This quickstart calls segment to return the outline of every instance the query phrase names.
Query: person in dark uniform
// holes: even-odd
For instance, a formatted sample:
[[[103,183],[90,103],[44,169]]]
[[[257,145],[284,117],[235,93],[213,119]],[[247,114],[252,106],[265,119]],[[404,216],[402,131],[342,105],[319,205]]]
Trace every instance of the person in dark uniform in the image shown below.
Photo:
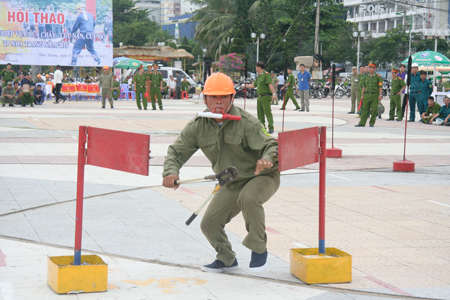
[[[94,35],[95,21],[93,17],[90,13],[86,11],[86,7],[85,4],[78,4],[76,8],[78,13],[78,15],[72,29],[72,35],[76,33],[79,30],[80,37],[78,38],[73,47],[72,55],[72,59],[70,65],[76,65],[79,55],[84,47],[85,47],[94,58],[98,65],[100,65],[101,61],[97,53],[94,48]]]

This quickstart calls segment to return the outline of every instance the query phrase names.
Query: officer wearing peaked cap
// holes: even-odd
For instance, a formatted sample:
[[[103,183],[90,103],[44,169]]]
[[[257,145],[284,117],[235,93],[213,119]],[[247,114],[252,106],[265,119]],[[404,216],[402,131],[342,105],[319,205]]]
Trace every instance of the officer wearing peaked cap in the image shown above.
[[[380,75],[375,72],[376,65],[373,61],[368,64],[369,70],[369,74],[364,77],[363,84],[362,95],[363,105],[361,117],[359,124],[354,127],[364,127],[369,116],[371,113],[370,122],[369,120],[370,127],[374,127],[375,122],[377,117],[378,105],[382,98],[382,79]]]
[[[162,102],[161,97],[161,92],[163,89],[163,78],[162,74],[158,71],[158,65],[155,63],[153,63],[152,68],[152,72],[148,73],[147,76],[150,83],[150,96],[152,104],[152,109],[156,111],[156,98],[158,101],[158,105],[160,110],[163,110]]]
[[[395,116],[396,114],[397,116],[397,121],[401,121],[402,119],[401,94],[404,90],[406,86],[406,84],[402,78],[398,77],[399,69],[394,67],[393,67],[391,71],[392,75],[391,89],[390,104],[389,119],[386,120],[389,121],[393,121]]]
[[[134,86],[134,90],[136,94],[136,103],[139,110],[141,110],[142,109],[141,104],[141,97],[143,104],[144,110],[147,110],[147,99],[144,95],[146,94],[146,81],[148,80],[147,75],[148,74],[144,74],[144,69],[142,63],[138,68],[139,73],[134,75],[133,80]]]

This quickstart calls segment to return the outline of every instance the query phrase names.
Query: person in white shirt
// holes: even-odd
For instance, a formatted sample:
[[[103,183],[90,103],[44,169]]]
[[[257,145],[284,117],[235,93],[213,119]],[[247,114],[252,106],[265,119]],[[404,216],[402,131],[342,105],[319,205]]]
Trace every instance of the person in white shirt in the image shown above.
[[[176,82],[173,78],[173,74],[172,76],[171,74],[168,80],[169,93],[166,95],[166,99],[168,96],[170,99],[170,95],[175,92],[176,88]]]
[[[63,78],[63,74],[59,65],[57,65],[56,68],[57,69],[54,74],[54,78],[55,90],[54,95],[55,93],[55,100],[57,100],[53,103],[59,103],[62,98],[63,102],[65,102],[67,98],[61,95],[62,82]]]
[[[278,80],[279,80],[278,83],[277,87],[278,101],[283,101],[283,90],[281,90],[285,83],[284,74],[283,76],[283,71],[281,71],[279,76],[277,76]]]

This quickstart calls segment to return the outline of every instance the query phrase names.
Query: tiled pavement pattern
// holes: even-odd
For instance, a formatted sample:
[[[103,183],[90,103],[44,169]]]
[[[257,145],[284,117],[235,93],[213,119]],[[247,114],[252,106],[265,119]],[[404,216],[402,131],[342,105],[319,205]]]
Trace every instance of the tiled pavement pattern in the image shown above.
[[[83,249],[189,266],[196,266],[212,261],[213,251],[200,232],[198,219],[188,228],[184,224],[186,219],[211,192],[212,183],[191,184],[174,191],[159,187],[161,180],[161,167],[167,147],[191,117],[204,108],[199,101],[173,101],[166,101],[164,111],[138,111],[131,101],[115,102],[116,110],[99,110],[99,102],[67,102],[61,105],[46,104],[33,108],[3,108],[0,112],[0,235],[69,247],[73,245],[74,205],[76,182],[77,127],[84,125],[151,134],[151,148],[150,177],[145,177],[88,166],[86,170],[86,198]],[[348,284],[327,285],[335,288],[450,300],[450,186],[450,128],[408,123],[407,158],[416,162],[417,171],[412,174],[392,173],[392,162],[403,157],[403,123],[378,120],[375,128],[353,128],[358,120],[347,113],[349,99],[336,100],[335,146],[343,149],[344,159],[327,159],[327,215],[326,244],[348,252],[353,256],[353,282]],[[318,176],[316,164],[284,173],[279,191],[265,206],[271,268],[260,276],[287,281],[299,282],[289,274],[289,249],[295,247],[317,247]],[[285,130],[330,124],[330,99],[312,100],[311,114],[286,111]],[[247,277],[248,251],[240,243],[245,235],[242,217],[238,216],[227,227],[242,269],[237,273]],[[197,153],[181,172],[182,178],[198,177],[210,173],[209,163],[201,153]],[[328,292],[313,299],[363,299],[367,296]],[[274,106],[275,130],[281,130],[282,113]],[[247,100],[247,109],[255,114],[255,100]],[[328,140],[331,147],[331,130],[327,130]],[[243,99],[238,99],[237,104],[242,106]],[[0,251],[4,240],[0,240]]]

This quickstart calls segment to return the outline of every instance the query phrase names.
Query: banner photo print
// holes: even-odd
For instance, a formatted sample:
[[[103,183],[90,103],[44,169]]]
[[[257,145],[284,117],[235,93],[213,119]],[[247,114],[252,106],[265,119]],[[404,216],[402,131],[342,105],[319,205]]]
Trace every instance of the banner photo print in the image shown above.
[[[0,64],[10,63],[14,65],[33,65],[92,66],[107,65],[112,67],[113,47],[113,39],[112,0],[83,0],[79,1],[71,0],[32,0],[22,1],[0,0]]]

